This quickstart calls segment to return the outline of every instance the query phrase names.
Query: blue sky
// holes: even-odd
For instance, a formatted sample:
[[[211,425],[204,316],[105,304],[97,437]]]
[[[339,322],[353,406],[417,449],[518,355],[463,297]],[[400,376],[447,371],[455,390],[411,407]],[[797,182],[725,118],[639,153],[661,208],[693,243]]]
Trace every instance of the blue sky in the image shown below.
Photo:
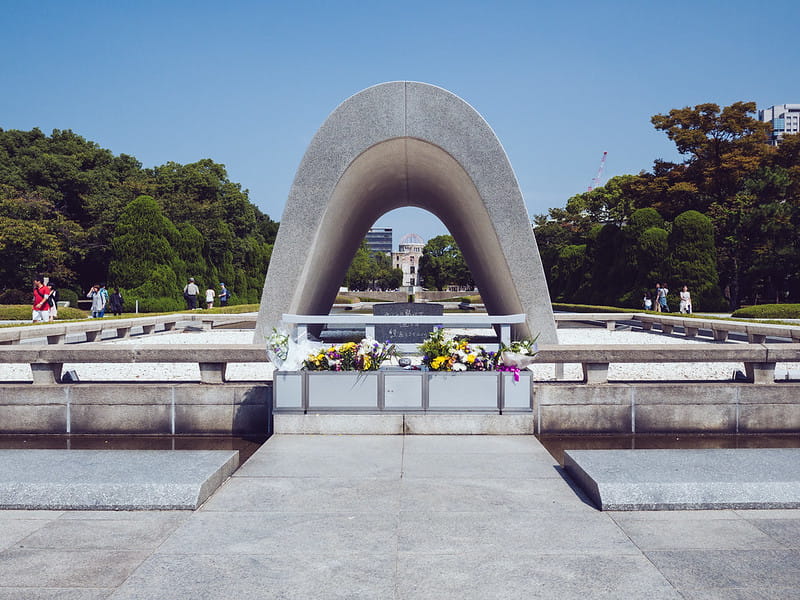
[[[171,161],[186,163],[208,157],[226,165],[230,178],[249,190],[251,200],[274,219],[280,219],[293,177],[311,137],[339,103],[368,86],[392,80],[419,80],[446,88],[470,103],[493,128],[510,158],[531,216],[563,205],[570,196],[585,190],[596,173],[603,151],[609,151],[604,178],[649,169],[656,158],[679,159],[670,141],[649,123],[651,115],[710,101],[724,105],[740,100],[754,100],[760,107],[800,101],[800,46],[795,42],[800,20],[800,1],[777,0],[761,5],[740,1],[604,2],[338,1],[334,2],[178,1],[38,1],[0,0],[2,27],[0,44],[0,126],[4,129],[70,129],[117,154],[132,154],[148,167]],[[426,238],[445,232],[438,220],[413,208],[384,215],[377,225],[395,228],[395,243],[404,233],[415,232]]]

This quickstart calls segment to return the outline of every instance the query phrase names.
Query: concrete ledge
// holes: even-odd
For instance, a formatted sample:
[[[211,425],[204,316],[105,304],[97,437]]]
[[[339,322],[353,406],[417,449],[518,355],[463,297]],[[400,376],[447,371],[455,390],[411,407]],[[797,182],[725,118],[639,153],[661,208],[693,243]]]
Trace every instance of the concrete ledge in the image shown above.
[[[275,434],[345,434],[398,435],[403,433],[403,414],[274,414],[273,427]]]
[[[352,434],[387,435],[414,434],[426,435],[521,435],[534,433],[534,420],[532,414],[515,414],[509,415],[487,414],[303,414],[281,413],[274,415],[274,430],[276,434]]]
[[[588,384],[551,382],[534,384],[534,412],[536,416],[537,433],[674,433],[679,432],[738,433],[791,433],[800,431],[800,384],[794,382],[766,385],[732,382],[676,383],[672,382]]]
[[[641,450],[567,450],[564,454],[564,468],[601,510],[771,509],[782,508],[800,508],[800,449],[775,449]]]
[[[195,510],[235,471],[239,463],[239,451],[120,451],[98,450],[0,450],[0,509],[49,510]]]
[[[404,434],[424,434],[435,435],[439,434],[454,435],[460,434],[481,435],[529,435],[534,433],[534,418],[532,414],[428,414],[405,414]]]
[[[272,383],[208,385],[191,383],[87,384],[80,383],[68,385],[59,384],[41,385],[0,385],[0,433],[185,434],[214,434],[265,435],[270,432],[272,404]]]

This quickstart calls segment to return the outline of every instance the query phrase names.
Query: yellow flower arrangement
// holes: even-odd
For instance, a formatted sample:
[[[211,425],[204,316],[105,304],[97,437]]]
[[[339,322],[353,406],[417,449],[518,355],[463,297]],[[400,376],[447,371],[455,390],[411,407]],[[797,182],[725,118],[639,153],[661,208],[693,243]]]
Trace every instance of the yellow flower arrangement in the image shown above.
[[[360,343],[348,342],[338,345],[332,345],[328,348],[308,355],[303,364],[304,370],[317,371],[370,371],[379,369],[383,362],[396,355],[396,347],[388,342],[382,344],[370,339],[364,339]]]

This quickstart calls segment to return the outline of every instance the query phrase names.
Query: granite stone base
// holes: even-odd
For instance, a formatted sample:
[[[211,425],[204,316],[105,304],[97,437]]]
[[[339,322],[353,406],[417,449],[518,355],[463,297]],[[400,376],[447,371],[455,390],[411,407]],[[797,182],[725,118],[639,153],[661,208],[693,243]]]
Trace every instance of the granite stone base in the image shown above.
[[[800,449],[774,448],[766,449],[632,450],[567,450],[564,454],[564,465],[567,472],[601,510],[663,510],[800,508]]]
[[[195,510],[237,469],[239,462],[239,451],[75,450],[0,450],[0,509],[53,510]]]
[[[307,414],[275,413],[274,418],[274,432],[278,434],[389,435],[532,435],[534,431],[533,414],[468,414],[462,413],[386,414]]]

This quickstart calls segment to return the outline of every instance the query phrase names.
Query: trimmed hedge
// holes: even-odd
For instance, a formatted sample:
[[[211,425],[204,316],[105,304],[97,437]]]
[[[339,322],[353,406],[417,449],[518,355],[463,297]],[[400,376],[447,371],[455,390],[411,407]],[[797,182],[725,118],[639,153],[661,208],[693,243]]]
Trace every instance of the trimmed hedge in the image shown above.
[[[361,299],[357,297],[352,297],[341,295],[337,295],[335,299],[334,303],[339,304],[353,304],[360,303]]]
[[[569,312],[586,313],[622,313],[641,312],[641,310],[606,306],[585,305],[561,303],[552,303],[552,309]]]
[[[211,309],[207,309],[203,308],[200,312],[207,314],[238,314],[254,312],[258,312],[261,304],[239,304],[239,305],[220,307],[215,307]],[[186,310],[181,312],[187,312]]]
[[[30,305],[0,305],[0,320],[17,320],[30,322],[32,315],[32,309]],[[58,320],[69,320],[82,319],[88,316],[88,312],[70,307],[58,308]]]
[[[765,304],[744,307],[739,309],[732,313],[732,317],[743,318],[774,319],[800,319],[800,304]]]

